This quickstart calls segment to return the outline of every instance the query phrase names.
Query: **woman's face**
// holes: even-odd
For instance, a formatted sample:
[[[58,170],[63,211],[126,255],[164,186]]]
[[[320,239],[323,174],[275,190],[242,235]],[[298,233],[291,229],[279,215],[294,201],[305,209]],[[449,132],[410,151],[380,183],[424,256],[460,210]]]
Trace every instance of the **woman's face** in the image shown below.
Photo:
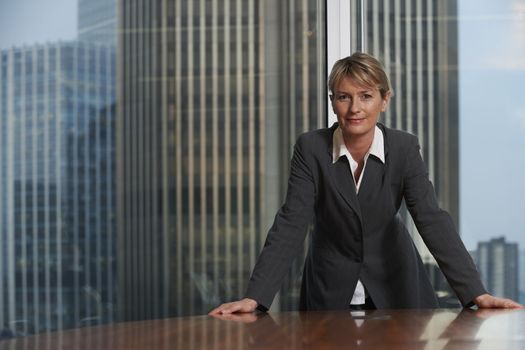
[[[372,136],[380,113],[386,110],[390,96],[389,91],[383,99],[378,89],[374,87],[358,86],[351,78],[345,77],[339,83],[336,87],[331,98],[333,111],[337,116],[337,120],[345,138],[359,137],[367,135]]]

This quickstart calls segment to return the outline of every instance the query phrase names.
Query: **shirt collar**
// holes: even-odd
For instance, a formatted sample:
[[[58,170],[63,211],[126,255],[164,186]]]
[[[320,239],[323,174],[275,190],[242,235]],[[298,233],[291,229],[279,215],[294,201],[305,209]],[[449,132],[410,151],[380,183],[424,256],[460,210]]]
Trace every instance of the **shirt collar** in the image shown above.
[[[380,128],[376,124],[374,132],[374,138],[370,148],[365,158],[368,158],[369,155],[373,155],[379,159],[383,163],[385,163],[385,159],[384,138],[383,133]],[[346,156],[350,160],[352,159],[351,155],[346,147],[340,127],[339,127],[334,131],[333,138],[333,145],[332,149],[333,163],[337,162],[341,156]]]

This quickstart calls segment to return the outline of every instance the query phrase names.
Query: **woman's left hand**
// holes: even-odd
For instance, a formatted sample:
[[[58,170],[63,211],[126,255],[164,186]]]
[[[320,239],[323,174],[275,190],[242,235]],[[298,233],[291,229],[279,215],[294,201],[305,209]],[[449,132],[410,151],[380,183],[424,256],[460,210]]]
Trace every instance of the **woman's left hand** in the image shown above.
[[[489,294],[482,294],[473,300],[476,305],[480,308],[505,308],[510,309],[525,308],[524,306],[510,299],[504,298],[495,297]]]

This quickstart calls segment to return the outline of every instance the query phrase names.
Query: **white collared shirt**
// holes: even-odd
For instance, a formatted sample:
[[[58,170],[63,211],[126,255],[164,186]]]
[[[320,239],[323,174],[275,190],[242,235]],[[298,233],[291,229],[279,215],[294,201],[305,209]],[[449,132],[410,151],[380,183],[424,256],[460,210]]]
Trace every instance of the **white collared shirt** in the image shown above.
[[[333,159],[333,163],[337,162],[340,157],[344,156],[348,159],[351,172],[355,185],[357,194],[358,193],[366,168],[367,161],[370,155],[373,155],[385,163],[384,140],[383,133],[376,124],[374,133],[374,137],[370,148],[364,158],[364,165],[360,176],[356,184],[354,173],[359,165],[353,158],[345,145],[341,129],[338,126],[333,135],[333,147],[332,151]],[[361,281],[359,279],[350,304],[358,305],[364,304],[366,296],[364,287]]]

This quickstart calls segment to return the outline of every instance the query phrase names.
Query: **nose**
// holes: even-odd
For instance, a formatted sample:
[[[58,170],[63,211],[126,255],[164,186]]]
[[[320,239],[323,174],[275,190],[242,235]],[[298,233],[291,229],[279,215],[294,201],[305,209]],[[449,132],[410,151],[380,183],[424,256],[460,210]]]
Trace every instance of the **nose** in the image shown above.
[[[361,108],[360,107],[360,103],[359,99],[352,99],[352,102],[351,100],[349,108],[352,114],[355,114],[359,112]]]

